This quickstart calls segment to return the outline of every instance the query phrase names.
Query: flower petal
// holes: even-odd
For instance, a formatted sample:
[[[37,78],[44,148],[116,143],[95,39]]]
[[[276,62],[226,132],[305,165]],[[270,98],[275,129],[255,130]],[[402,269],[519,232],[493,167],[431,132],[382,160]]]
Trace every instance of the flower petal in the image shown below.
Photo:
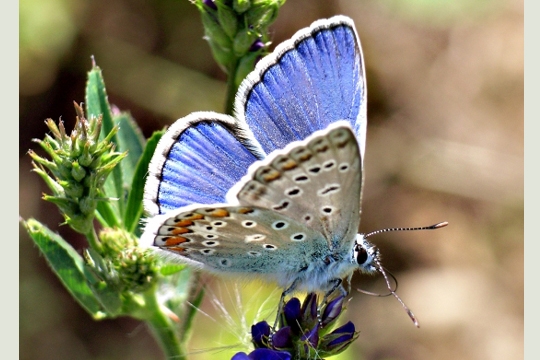
[[[275,333],[272,336],[272,346],[277,349],[281,349],[292,348],[293,344],[292,339],[292,331],[290,326],[287,326],[280,329]]]
[[[255,346],[259,348],[259,347],[263,348],[267,346],[268,340],[269,335],[270,337],[270,327],[266,321],[263,321],[256,324],[251,327],[252,340]]]

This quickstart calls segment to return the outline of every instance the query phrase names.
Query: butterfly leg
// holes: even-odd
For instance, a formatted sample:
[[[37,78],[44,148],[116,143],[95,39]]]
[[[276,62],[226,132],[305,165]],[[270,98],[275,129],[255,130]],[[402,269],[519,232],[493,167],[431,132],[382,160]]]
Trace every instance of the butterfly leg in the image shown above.
[[[330,296],[338,289],[344,297],[348,295],[347,289],[346,291],[342,284],[342,279],[338,278],[335,279],[334,279],[329,282],[332,286],[330,290],[326,292],[321,303],[320,304],[317,309],[317,317],[320,325],[322,325],[322,320],[321,309],[324,303],[325,304],[326,304]]]
[[[278,306],[276,317],[273,327],[273,331],[275,331],[277,327],[279,318],[282,312],[284,304],[285,297],[291,293],[295,290],[300,279],[296,279],[289,287],[282,292]]]

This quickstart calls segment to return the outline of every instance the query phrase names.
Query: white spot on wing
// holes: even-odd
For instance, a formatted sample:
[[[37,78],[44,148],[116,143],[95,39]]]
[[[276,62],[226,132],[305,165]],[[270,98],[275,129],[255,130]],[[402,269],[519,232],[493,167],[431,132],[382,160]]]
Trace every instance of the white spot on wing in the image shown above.
[[[265,235],[261,234],[253,234],[251,235],[246,235],[244,241],[247,243],[251,242],[264,240],[266,237]]]

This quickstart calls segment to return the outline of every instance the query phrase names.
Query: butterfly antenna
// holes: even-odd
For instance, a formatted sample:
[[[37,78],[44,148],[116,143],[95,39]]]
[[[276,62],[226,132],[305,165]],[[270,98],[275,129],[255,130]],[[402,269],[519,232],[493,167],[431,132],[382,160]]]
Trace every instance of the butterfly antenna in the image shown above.
[[[361,289],[355,289],[358,291],[364,294],[377,297],[384,297],[391,296],[392,294],[392,292],[390,292],[386,294],[381,294]],[[396,292],[398,288],[398,281],[396,277],[389,271],[386,269],[384,269],[387,274],[388,275],[392,278],[395,283],[395,287],[393,290],[389,290],[395,292]]]
[[[374,235],[386,232],[397,231],[407,231],[428,230],[433,230],[448,226],[448,222],[444,221],[446,222],[442,222],[429,226],[421,227],[389,228],[377,230],[364,235],[364,239]]]
[[[411,319],[416,327],[419,328],[419,323],[416,317],[413,313],[406,305],[403,301],[391,287],[391,285],[387,274],[385,270],[380,263],[378,259],[374,259],[378,267],[379,271],[383,276],[390,292],[400,303]]]
[[[402,299],[398,296],[396,292],[397,288],[397,280],[394,275],[387,271],[381,264],[378,256],[375,256],[374,261],[377,266],[378,270],[383,276],[387,285],[387,287],[391,294],[377,296],[387,296],[392,295],[398,300],[413,322],[416,327],[419,328],[419,323],[416,317],[410,309],[406,305]],[[405,231],[428,230],[433,230],[441,228],[447,226],[448,222],[444,221],[430,226],[420,227],[392,228],[388,228],[374,231],[364,235],[364,239],[374,235],[386,232],[395,231]],[[393,290],[389,279],[389,275],[395,281],[396,285]]]

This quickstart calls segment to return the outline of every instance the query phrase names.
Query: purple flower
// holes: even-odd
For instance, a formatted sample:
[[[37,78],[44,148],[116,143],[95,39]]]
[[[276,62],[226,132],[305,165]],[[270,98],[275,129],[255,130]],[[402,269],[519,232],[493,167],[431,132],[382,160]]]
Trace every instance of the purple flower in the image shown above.
[[[297,334],[301,333],[300,332],[300,326],[299,328],[301,309],[301,301],[297,298],[293,298],[287,302],[283,308],[282,313],[280,325],[283,326],[290,326],[293,331]]]
[[[207,6],[214,10],[218,10],[218,9],[214,1],[215,0],[203,0],[203,3]]]
[[[291,354],[287,352],[283,351],[277,351],[270,349],[262,348],[258,348],[260,349],[256,349],[249,354],[243,353],[245,352],[240,352],[234,355],[231,360],[291,360]]]
[[[279,315],[279,329],[272,330],[265,320],[252,326],[252,341],[256,349],[248,355],[244,353],[237,353],[232,360],[257,359],[309,359],[316,355],[322,358],[338,354],[346,349],[359,335],[355,330],[354,324],[350,321],[332,331],[333,326],[343,311],[344,296],[340,296],[325,304],[319,304],[317,294],[308,294],[303,303],[297,298],[290,299],[282,308]]]
[[[320,345],[326,349],[326,351],[339,353],[346,349],[358,336],[359,333],[355,331],[355,327],[353,323],[349,321],[349,322],[342,326],[336,329],[329,334],[325,336],[323,341],[325,343]]]
[[[263,321],[251,326],[251,330],[252,336],[252,341],[256,347],[266,347],[268,343],[268,339],[270,335],[271,330],[270,327],[266,321]]]
[[[272,335],[272,347],[276,349],[285,349],[290,348],[293,346],[292,339],[292,331],[290,326],[286,326],[281,328]]]
[[[265,44],[260,38],[253,42],[249,49],[250,52],[255,52],[265,47]]]
[[[345,297],[342,295],[331,301],[325,308],[321,318],[321,324],[323,327],[328,325],[338,318],[342,310],[343,304]]]

